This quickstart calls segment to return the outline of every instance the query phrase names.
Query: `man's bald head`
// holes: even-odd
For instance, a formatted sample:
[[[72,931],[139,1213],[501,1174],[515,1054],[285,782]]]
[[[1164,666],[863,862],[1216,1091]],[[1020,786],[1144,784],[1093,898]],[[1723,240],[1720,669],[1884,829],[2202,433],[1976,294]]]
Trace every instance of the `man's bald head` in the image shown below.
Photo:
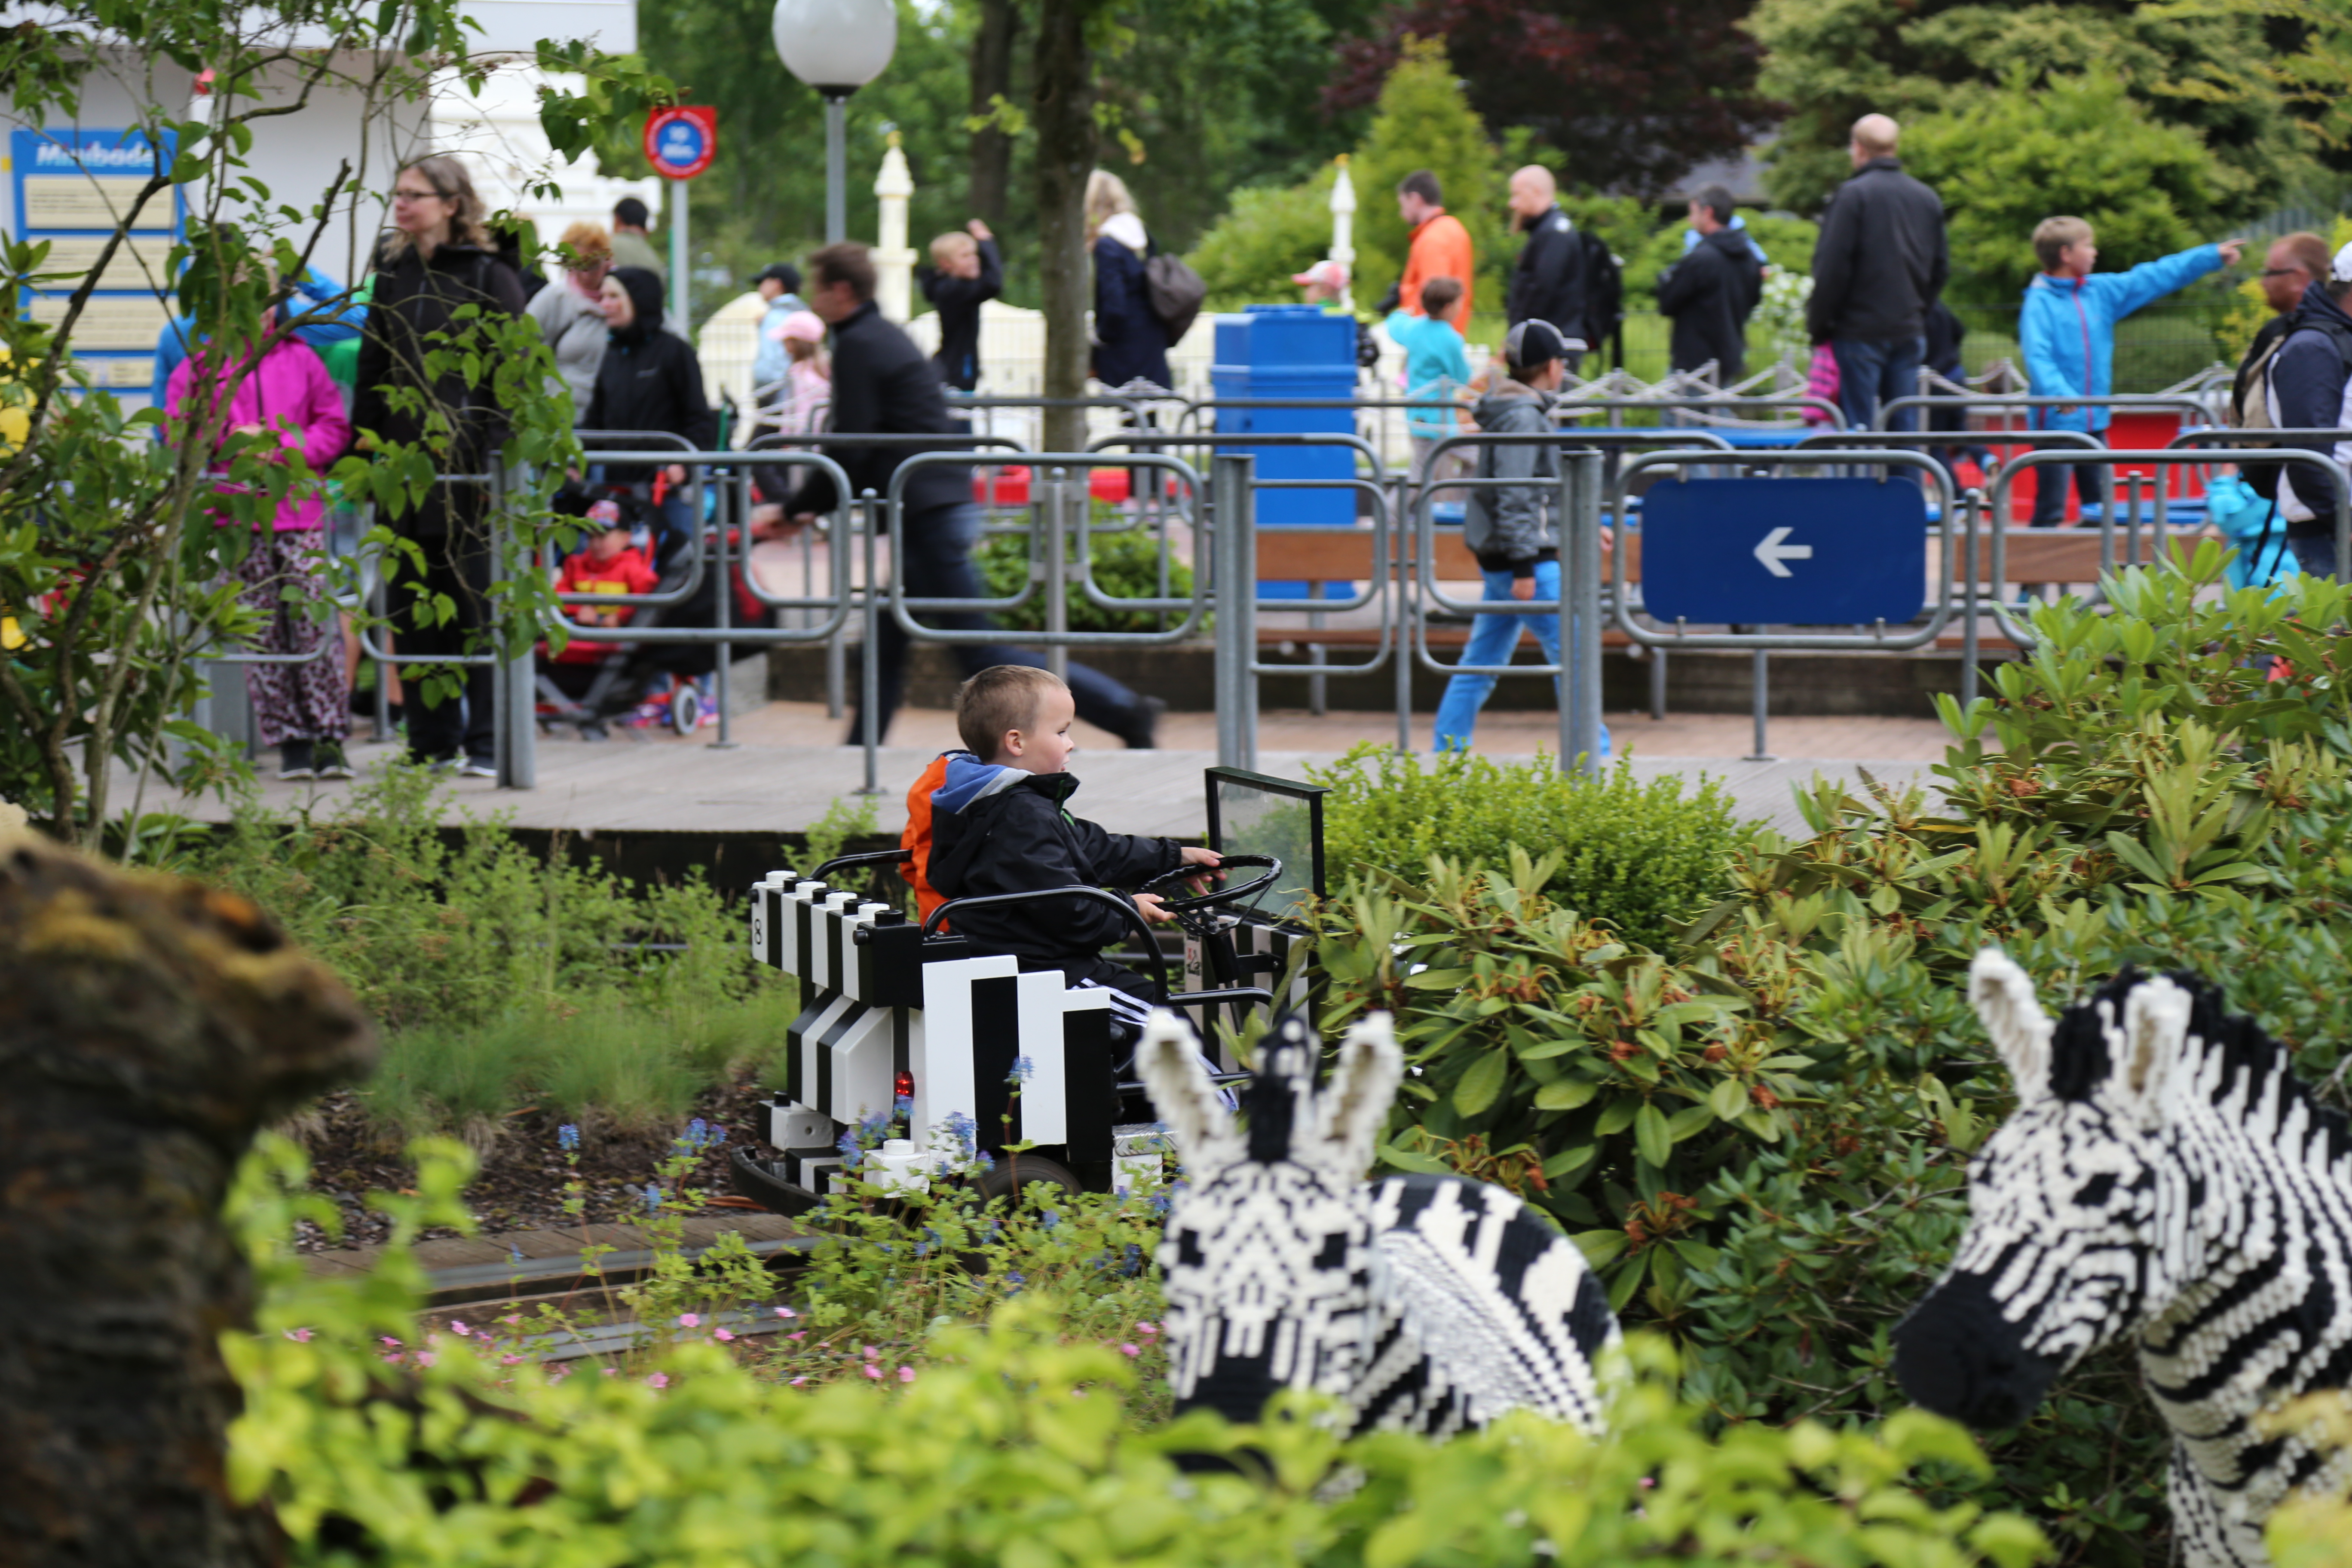
[[[1549,170],[1539,165],[1528,165],[1517,170],[1508,178],[1508,205],[1513,213],[1522,219],[1531,219],[1539,216],[1554,204],[1557,195],[1556,180]]]
[[[1897,147],[1898,127],[1895,120],[1882,113],[1870,113],[1859,119],[1853,127],[1851,146],[1853,161],[1857,166],[1872,159],[1894,154]]]

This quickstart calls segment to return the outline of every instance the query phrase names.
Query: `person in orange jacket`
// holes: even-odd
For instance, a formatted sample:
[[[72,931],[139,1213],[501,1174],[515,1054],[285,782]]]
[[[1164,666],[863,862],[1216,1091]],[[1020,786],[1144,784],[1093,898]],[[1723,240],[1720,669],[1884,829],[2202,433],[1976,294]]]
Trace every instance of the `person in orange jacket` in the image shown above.
[[[1424,314],[1420,300],[1422,287],[1430,280],[1440,276],[1455,278],[1462,285],[1457,320],[1466,324],[1471,320],[1475,258],[1472,239],[1461,221],[1444,211],[1440,183],[1433,173],[1426,169],[1413,172],[1397,188],[1400,214],[1412,230],[1406,268],[1399,289],[1399,308],[1415,315]]]

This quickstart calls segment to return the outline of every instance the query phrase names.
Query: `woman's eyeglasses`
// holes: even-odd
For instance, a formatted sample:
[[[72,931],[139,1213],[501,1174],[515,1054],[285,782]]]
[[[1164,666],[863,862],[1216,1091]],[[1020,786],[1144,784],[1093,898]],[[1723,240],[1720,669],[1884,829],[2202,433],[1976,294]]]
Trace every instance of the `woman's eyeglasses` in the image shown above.
[[[413,202],[436,199],[447,200],[446,195],[436,188],[422,190],[397,188],[392,193],[393,200]]]

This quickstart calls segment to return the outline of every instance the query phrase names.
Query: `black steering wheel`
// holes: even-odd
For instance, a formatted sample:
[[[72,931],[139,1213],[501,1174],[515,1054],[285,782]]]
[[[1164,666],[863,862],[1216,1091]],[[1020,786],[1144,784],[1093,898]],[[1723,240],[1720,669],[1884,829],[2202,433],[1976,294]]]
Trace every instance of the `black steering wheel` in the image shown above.
[[[1283,874],[1283,863],[1277,858],[1263,855],[1237,854],[1224,856],[1217,868],[1188,864],[1149,879],[1133,889],[1134,894],[1152,894],[1166,887],[1173,887],[1206,876],[1230,871],[1235,868],[1267,868],[1262,875],[1237,884],[1233,883],[1193,897],[1164,900],[1161,907],[1169,914],[1183,914],[1236,903],[1252,897],[1278,881]]]

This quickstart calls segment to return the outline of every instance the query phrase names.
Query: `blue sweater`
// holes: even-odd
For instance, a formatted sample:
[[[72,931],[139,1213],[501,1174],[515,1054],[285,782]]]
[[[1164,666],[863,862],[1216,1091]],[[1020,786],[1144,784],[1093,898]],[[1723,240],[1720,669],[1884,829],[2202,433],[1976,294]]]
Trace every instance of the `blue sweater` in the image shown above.
[[[188,353],[196,332],[193,318],[183,316],[168,323],[158,338],[151,398],[154,407],[165,406],[171,375]],[[295,328],[292,335],[316,351],[358,335],[365,323],[367,306],[348,301],[329,315],[321,315]],[[315,268],[309,268],[293,290],[295,297],[319,303],[333,300],[345,293],[343,287]],[[289,313],[299,316],[308,313],[289,300]]]
[[[2222,266],[2218,247],[2208,244],[2117,273],[2094,274],[2079,279],[2044,275],[2034,279],[2024,290],[2019,335],[2033,395],[2103,397],[2110,394],[2116,323],[2129,313]],[[2035,409],[2036,427],[2098,432],[2108,428],[2112,412],[2103,405],[2064,411],[2053,407]]]
[[[1400,310],[1391,313],[1383,324],[1388,335],[1406,352],[1406,396],[1417,400],[1449,399],[1467,386],[1474,376],[1462,334],[1446,321]],[[1458,422],[1442,411],[1414,409],[1408,412],[1408,425],[1413,436],[1440,437],[1454,433]]]

